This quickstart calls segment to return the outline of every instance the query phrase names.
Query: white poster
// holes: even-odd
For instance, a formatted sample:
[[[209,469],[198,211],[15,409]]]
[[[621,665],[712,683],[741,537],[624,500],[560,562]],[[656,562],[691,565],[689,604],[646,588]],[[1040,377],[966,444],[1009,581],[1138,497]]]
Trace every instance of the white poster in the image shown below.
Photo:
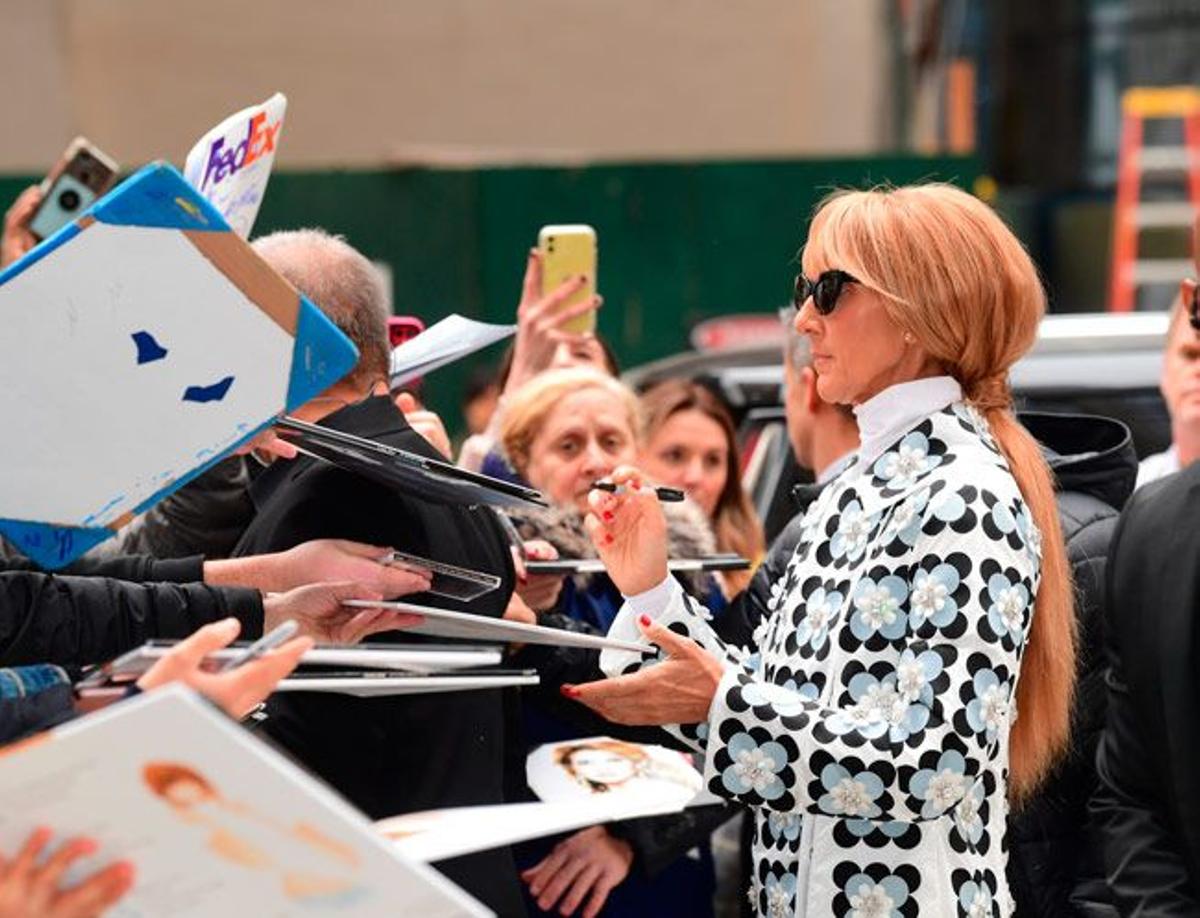
[[[283,94],[277,93],[261,104],[244,109],[228,117],[202,137],[187,155],[184,173],[186,178],[222,215],[237,234],[246,239],[251,232],[269,180],[283,124],[287,101]]]
[[[264,918],[300,915],[336,915],[369,918],[410,914],[430,918],[488,914],[487,910],[436,872],[401,855],[348,803],[186,689],[175,687],[154,692],[65,726],[6,753],[0,770],[0,852],[11,857],[37,826],[51,827],[59,840],[82,834],[98,841],[99,850],[76,868],[76,877],[123,858],[133,862],[136,874],[134,888],[106,918],[178,918],[247,915]]]
[[[694,801],[702,789],[703,779],[686,754],[655,745],[631,742],[602,736],[567,740],[538,747],[527,758],[527,784],[542,800],[549,802],[601,798],[611,801],[613,806],[626,809],[642,801],[652,810],[671,800],[681,809]]]

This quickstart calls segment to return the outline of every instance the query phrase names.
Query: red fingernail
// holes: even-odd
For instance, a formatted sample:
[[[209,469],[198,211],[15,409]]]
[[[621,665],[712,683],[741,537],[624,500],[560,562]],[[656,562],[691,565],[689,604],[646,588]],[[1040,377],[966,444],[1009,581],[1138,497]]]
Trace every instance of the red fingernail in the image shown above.
[[[651,620],[648,615],[642,614],[639,619],[640,624],[644,627],[649,627],[651,623]]]
[[[560,686],[560,693],[567,698],[576,698],[581,694],[578,688],[572,685],[565,684]]]
[[[602,517],[605,522],[611,522],[615,517],[614,513],[610,511],[605,511],[602,513]]]

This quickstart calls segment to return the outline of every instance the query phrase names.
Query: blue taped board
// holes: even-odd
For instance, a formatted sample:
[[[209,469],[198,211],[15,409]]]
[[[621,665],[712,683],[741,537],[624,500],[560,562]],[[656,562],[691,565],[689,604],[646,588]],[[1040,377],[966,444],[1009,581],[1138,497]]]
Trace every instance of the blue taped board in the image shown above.
[[[0,275],[0,285],[79,238],[102,224],[172,231],[209,231],[234,235],[218,212],[169,164],[152,164],[139,171],[94,205],[83,217],[61,230]],[[104,508],[83,518],[46,514],[59,523],[11,518],[27,514],[0,513],[0,530],[33,560],[46,569],[59,569],[114,534],[115,530],[91,523],[102,519],[111,522],[118,508],[125,513],[140,513],[208,469],[274,421],[274,416],[253,413],[242,415],[245,422],[229,430],[228,445],[222,448],[205,448],[178,464],[177,471],[154,473],[166,483],[135,507],[101,500]],[[290,411],[329,388],[357,365],[358,351],[345,335],[311,302],[297,295],[295,330],[290,348],[290,366],[280,361],[279,374],[286,373],[286,404],[269,406],[268,412]],[[125,340],[132,366],[155,365],[171,359],[171,349],[136,325]],[[185,404],[217,404],[238,384],[231,373],[229,378],[210,376],[184,392]],[[131,270],[130,264],[117,265],[113,271]]]
[[[320,394],[351,371],[358,362],[358,351],[350,341],[318,307],[301,294],[286,406],[286,410],[291,411]]]
[[[229,226],[219,212],[189,184],[172,164],[159,162],[148,165],[133,175],[111,192],[94,203],[84,215],[108,224],[202,231],[229,231]]]
[[[43,568],[53,570],[68,563],[115,534],[114,530],[102,527],[58,527],[49,524],[17,520],[3,519],[0,523],[0,531],[18,547],[20,551]]]
[[[109,224],[212,231],[229,231],[228,225],[218,211],[189,184],[173,166],[162,162],[147,165],[99,199],[75,221],[64,226],[17,261],[0,272],[0,285],[34,265],[80,233],[80,223],[90,217]]]
[[[11,265],[0,271],[0,285],[21,273],[47,256],[81,232],[79,226],[75,223],[68,223],[51,236],[44,240]]]

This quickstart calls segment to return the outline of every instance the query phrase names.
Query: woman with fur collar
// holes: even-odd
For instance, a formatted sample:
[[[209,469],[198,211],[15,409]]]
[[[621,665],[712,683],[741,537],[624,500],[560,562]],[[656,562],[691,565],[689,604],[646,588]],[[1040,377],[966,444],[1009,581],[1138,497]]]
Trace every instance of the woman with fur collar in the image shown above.
[[[550,509],[513,518],[525,540],[547,542],[560,557],[589,558],[597,556],[583,524],[591,484],[608,476],[618,465],[634,461],[638,452],[639,411],[636,396],[618,381],[588,367],[547,371],[522,387],[505,406],[499,441],[512,468],[553,503]],[[727,815],[717,807],[713,824],[694,814],[633,821],[583,830],[552,847],[532,845],[533,852],[518,850],[518,863],[541,859],[521,875],[529,887],[531,912],[574,914],[582,904],[584,915],[622,915],[703,916],[712,914],[713,873],[710,853],[703,845],[699,861],[682,855]],[[567,627],[605,633],[622,605],[622,596],[605,573],[567,577],[530,577],[520,590],[527,603],[541,614],[552,613]],[[668,546],[673,555],[688,557],[713,553],[716,544],[703,511],[688,500],[668,511]],[[525,739],[530,746],[581,735],[578,721],[571,724],[527,699],[523,712]],[[687,592],[710,603],[724,603],[717,581],[707,574],[680,581]],[[632,871],[636,852],[640,870]]]

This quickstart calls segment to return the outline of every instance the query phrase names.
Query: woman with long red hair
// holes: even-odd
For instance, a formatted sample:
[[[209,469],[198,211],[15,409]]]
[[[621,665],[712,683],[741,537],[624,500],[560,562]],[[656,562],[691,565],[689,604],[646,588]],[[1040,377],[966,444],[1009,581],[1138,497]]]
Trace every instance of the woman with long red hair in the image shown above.
[[[1047,467],[1035,442],[1013,417],[1007,371],[1033,342],[1046,303],[1036,270],[1016,238],[987,206],[961,191],[941,184],[836,194],[821,206],[812,223],[796,285],[797,326],[811,341],[819,393],[826,401],[854,405],[862,442],[855,460],[809,508],[797,549],[748,648],[727,645],[716,636],[700,607],[667,578],[661,509],[636,468],[613,473],[623,493],[592,492],[589,528],[609,573],[627,600],[609,634],[652,641],[665,651],[658,660],[606,651],[601,667],[613,678],[563,690],[617,723],[662,725],[704,755],[706,787],[756,811],[752,899],[761,915],[1008,916],[1014,909],[1006,878],[1005,826],[1009,804],[1032,791],[1067,743],[1073,687],[1075,638],[1071,582]]]

